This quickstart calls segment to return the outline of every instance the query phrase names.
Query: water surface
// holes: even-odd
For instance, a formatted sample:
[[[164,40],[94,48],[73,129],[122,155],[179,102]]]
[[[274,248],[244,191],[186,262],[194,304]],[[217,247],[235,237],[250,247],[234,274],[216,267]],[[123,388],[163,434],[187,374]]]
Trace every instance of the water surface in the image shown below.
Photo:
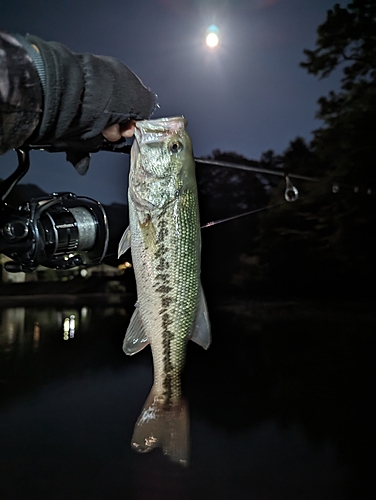
[[[0,499],[104,499],[266,499],[276,500],[372,498],[363,494],[372,485],[374,456],[374,376],[373,361],[374,313],[370,304],[340,303],[254,301],[245,298],[229,301],[209,300],[214,342],[207,353],[193,343],[189,346],[183,384],[189,403],[191,422],[191,462],[187,469],[172,463],[158,450],[140,456],[129,448],[133,427],[152,383],[152,362],[149,348],[132,357],[124,356],[121,345],[133,308],[116,308],[17,308],[0,310]]]

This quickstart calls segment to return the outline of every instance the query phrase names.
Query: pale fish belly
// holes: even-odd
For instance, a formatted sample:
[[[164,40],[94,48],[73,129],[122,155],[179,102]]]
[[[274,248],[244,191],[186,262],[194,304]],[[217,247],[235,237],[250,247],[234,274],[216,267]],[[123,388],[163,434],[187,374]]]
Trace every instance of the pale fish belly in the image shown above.
[[[200,282],[200,257],[201,245],[195,168],[190,140],[185,130],[186,121],[180,117],[140,122],[137,126],[132,150],[129,183],[129,205],[130,223],[119,244],[119,256],[131,247],[138,299],[124,339],[123,349],[126,354],[133,355],[150,344],[152,349],[154,372],[154,383],[135,426],[131,447],[140,452],[147,452],[159,446],[172,460],[187,466],[189,454],[189,421],[187,407],[182,394],[180,377],[184,364],[187,343],[189,339],[206,349],[211,345],[210,326],[205,299]]]
[[[137,233],[131,226],[132,238],[132,252],[135,256],[134,264],[138,293],[138,303],[139,313],[152,349],[154,368],[154,394],[166,409],[180,403],[181,391],[180,376],[184,363],[187,342],[192,330],[198,306],[200,283],[200,234],[196,193],[186,190],[175,202],[159,213],[152,214],[149,227],[141,228],[136,220],[139,227]]]
[[[164,209],[151,215],[150,221],[141,228],[136,215],[130,205],[132,249],[137,286],[139,316],[152,349],[154,369],[154,383],[134,430],[132,445],[137,451],[146,452],[159,445],[172,460],[187,466],[189,453],[189,418],[186,404],[181,395],[180,375],[184,364],[186,345],[193,328],[198,306],[200,286],[200,233],[196,193],[187,190],[175,202]]]

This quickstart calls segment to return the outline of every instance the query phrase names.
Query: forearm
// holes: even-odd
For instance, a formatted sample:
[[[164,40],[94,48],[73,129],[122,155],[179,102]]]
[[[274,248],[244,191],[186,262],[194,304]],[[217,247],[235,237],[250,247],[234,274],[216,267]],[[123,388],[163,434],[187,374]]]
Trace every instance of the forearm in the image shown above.
[[[131,120],[149,118],[155,106],[155,96],[142,83],[135,74],[122,63],[114,58],[89,54],[75,54],[57,42],[46,42],[29,34],[24,38],[17,35],[13,37],[7,34],[0,34],[0,122],[0,152],[22,145],[27,139],[38,145],[49,144],[62,149],[76,149],[89,150],[91,146],[100,145],[103,140],[102,130],[114,124],[124,124]],[[8,93],[7,89],[14,89],[13,94]]]
[[[40,80],[36,68],[27,52],[13,36],[0,32],[0,155],[9,149],[17,148],[24,144],[37,128],[42,115],[43,95]]]

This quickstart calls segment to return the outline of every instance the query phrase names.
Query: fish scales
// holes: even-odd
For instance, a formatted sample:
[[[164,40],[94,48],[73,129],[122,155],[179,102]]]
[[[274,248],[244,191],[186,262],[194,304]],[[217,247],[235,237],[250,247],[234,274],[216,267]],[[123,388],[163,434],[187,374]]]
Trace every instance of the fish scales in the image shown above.
[[[130,225],[119,244],[119,255],[131,247],[138,297],[137,306],[127,331],[123,347],[127,354],[134,354],[150,343],[153,357],[154,381],[151,391],[135,427],[132,444],[136,450],[146,452],[159,445],[175,461],[186,464],[188,460],[188,418],[186,405],[182,396],[180,376],[184,365],[186,345],[190,338],[206,349],[210,343],[210,328],[205,301],[200,282],[200,260],[201,242],[194,160],[190,140],[185,128],[186,122],[183,117],[138,122],[132,148],[129,184],[129,203]]]
[[[148,228],[142,228],[135,237],[132,231],[132,253],[139,253],[139,257],[134,262],[134,268],[137,279],[138,307],[141,318],[147,330],[152,330],[153,334],[150,338],[154,364],[155,389],[164,399],[163,403],[168,407],[181,396],[180,375],[184,362],[187,337],[191,331],[196,311],[199,286],[199,249],[197,243],[199,237],[196,196],[188,190],[180,195],[172,204],[159,213],[154,214],[151,220],[155,230],[156,240],[154,245],[145,244],[149,235]],[[137,227],[137,214],[130,208],[130,216],[134,218]]]

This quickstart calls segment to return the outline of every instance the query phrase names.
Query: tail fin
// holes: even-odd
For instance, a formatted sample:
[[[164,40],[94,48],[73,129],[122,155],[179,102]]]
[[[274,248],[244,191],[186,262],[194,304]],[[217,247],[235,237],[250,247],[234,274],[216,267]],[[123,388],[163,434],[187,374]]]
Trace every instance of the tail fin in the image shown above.
[[[178,403],[166,408],[160,400],[152,388],[140,415],[135,425],[132,441],[132,447],[137,451],[143,453],[148,452],[157,447],[161,447],[164,453],[172,460],[179,463],[184,466],[188,465],[189,453],[189,419],[186,401],[182,399]]]

